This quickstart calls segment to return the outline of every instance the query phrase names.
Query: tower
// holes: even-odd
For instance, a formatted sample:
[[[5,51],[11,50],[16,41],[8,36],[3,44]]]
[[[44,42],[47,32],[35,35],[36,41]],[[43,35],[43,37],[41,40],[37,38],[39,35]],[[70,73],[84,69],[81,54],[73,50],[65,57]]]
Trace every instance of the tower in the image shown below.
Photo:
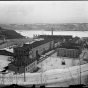
[[[53,27],[51,31],[52,33],[53,36]]]

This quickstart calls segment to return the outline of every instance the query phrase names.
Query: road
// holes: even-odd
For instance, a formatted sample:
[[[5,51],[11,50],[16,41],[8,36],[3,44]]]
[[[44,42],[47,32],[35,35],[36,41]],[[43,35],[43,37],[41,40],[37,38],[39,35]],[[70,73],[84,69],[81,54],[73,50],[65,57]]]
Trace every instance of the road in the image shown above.
[[[40,63],[41,62],[50,56],[56,52],[56,50],[51,50],[53,51],[50,51],[43,56],[39,57],[42,58],[37,62]]]

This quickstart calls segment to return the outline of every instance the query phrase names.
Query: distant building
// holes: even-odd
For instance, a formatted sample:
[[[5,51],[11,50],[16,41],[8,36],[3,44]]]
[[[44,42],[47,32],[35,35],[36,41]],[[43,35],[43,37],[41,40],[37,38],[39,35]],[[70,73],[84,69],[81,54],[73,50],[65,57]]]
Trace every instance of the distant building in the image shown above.
[[[6,42],[5,41],[5,37],[2,35],[0,35],[0,43]]]
[[[61,43],[66,42],[72,39],[73,38],[72,35],[39,35],[38,38],[51,39],[55,40],[54,41],[54,46],[56,47],[60,45]]]
[[[81,40],[79,37],[74,37],[73,39],[69,41],[69,43],[73,43],[80,44]]]
[[[15,55],[13,53],[6,50],[2,50],[1,48],[0,53],[0,55],[11,56]]]
[[[67,45],[64,45],[60,46],[57,50],[57,56],[68,57],[74,58],[78,58],[81,52],[81,46],[77,44],[73,44],[73,42],[71,45],[71,43]]]

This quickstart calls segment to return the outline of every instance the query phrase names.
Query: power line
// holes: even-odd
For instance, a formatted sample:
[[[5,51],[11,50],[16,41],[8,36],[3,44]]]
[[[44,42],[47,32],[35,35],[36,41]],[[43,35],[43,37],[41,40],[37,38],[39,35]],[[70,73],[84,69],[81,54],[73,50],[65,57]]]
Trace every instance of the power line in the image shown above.
[[[66,65],[70,73],[70,75],[72,79],[74,81],[74,85],[75,83],[74,78],[73,78],[69,68],[68,65]]]
[[[64,78],[62,74],[61,75],[66,83],[69,85],[69,84],[67,80],[67,79]]]

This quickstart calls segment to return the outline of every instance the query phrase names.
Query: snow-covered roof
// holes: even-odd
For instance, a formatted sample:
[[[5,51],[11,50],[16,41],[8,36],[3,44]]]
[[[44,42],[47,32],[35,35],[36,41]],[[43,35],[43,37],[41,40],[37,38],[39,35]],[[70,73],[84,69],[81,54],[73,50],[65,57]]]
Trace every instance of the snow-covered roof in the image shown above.
[[[13,53],[13,48],[11,49],[5,48],[3,49]]]

